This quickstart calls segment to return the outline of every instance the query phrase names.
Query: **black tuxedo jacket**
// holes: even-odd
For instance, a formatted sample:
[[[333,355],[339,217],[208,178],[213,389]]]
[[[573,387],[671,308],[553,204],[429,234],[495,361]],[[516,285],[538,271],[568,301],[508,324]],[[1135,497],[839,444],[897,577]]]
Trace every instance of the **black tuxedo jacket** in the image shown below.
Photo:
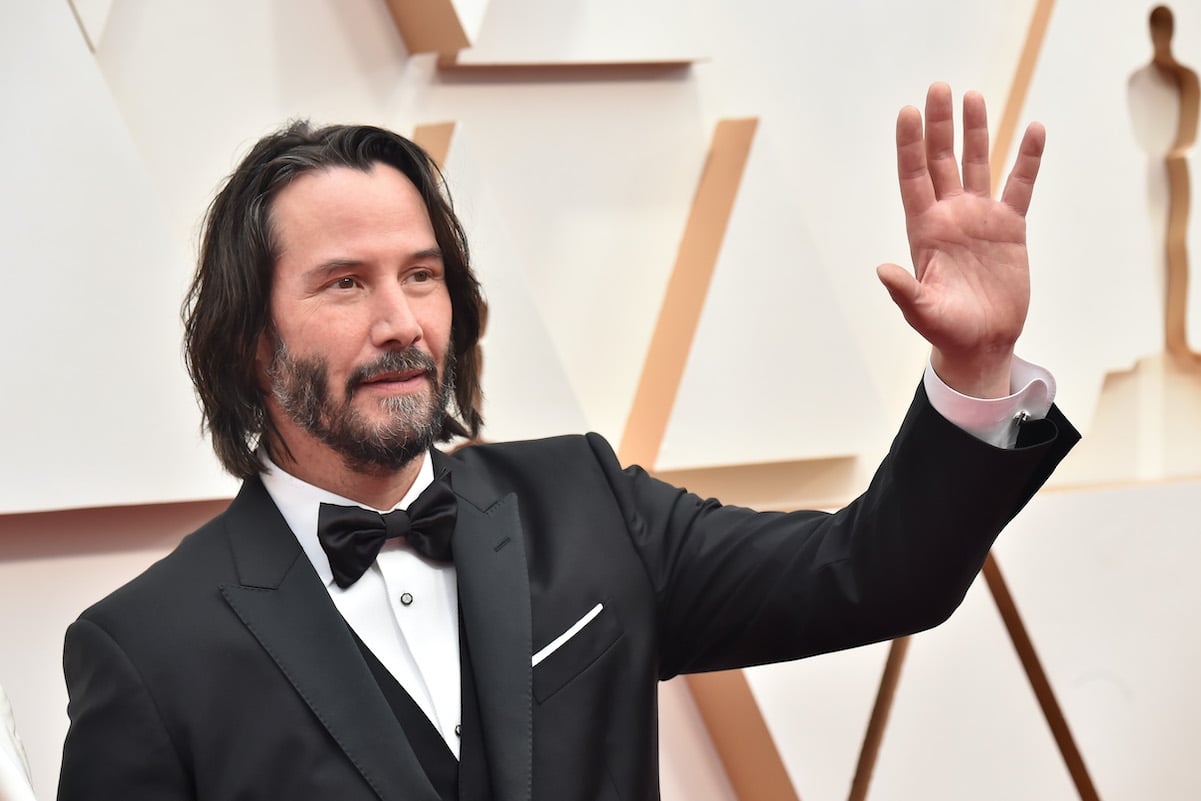
[[[597,435],[465,448],[452,456],[435,453],[436,467],[449,469],[460,507],[453,543],[465,640],[473,664],[487,774],[496,801],[644,800],[658,798],[656,682],[674,675],[797,658],[910,633],[942,622],[960,602],[998,532],[1032,495],[1079,436],[1058,413],[1025,425],[1019,449],[1005,451],[983,444],[940,418],[921,391],[867,493],[841,512],[758,513],[705,500],[651,478],[639,468],[621,469],[608,445]],[[65,656],[70,718],[59,791],[60,801],[141,799],[438,800],[327,592],[259,481],[251,479],[226,510],[139,577],[85,612],[67,631]],[[601,611],[553,650],[545,648],[600,604]],[[535,668],[531,655],[550,650]]]

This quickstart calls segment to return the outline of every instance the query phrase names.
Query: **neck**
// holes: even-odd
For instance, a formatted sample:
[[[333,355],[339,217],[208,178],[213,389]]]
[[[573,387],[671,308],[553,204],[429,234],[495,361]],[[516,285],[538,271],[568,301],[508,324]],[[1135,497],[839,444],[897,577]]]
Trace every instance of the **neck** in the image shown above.
[[[326,446],[303,437],[298,437],[288,443],[290,447],[286,447],[275,437],[270,443],[270,453],[273,461],[282,469],[305,482],[369,507],[383,510],[390,509],[400,502],[413,484],[427,455],[424,453],[397,469],[362,470],[349,467],[341,456]]]

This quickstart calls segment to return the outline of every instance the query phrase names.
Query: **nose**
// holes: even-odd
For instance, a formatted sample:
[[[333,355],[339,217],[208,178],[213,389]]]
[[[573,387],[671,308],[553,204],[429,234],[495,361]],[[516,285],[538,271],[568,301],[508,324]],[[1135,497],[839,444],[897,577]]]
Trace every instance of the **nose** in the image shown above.
[[[373,295],[371,331],[370,332],[372,344],[381,349],[396,348],[406,348],[419,342],[422,337],[422,329],[410,299],[399,284],[378,288]]]

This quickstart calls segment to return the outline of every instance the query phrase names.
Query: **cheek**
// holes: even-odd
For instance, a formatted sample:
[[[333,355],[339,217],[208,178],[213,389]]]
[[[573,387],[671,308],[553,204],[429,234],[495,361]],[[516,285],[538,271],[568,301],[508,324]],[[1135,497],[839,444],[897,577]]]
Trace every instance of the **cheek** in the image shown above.
[[[275,348],[274,341],[267,333],[260,336],[255,360],[256,372],[259,388],[266,396],[270,396],[273,390],[270,372],[275,362]]]
[[[432,304],[422,328],[423,334],[427,339],[427,346],[439,364],[443,364],[451,348],[452,316],[452,305],[448,294],[444,294],[437,303]]]
[[[327,310],[315,309],[304,315],[296,316],[280,334],[292,352],[308,356],[319,356],[335,363],[355,358],[360,354],[369,338],[369,322],[358,315],[337,310]]]

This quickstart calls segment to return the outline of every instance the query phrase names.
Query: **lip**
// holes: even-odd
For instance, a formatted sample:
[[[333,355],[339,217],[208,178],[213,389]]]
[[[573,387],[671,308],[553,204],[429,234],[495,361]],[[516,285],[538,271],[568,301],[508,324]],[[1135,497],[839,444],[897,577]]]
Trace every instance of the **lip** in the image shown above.
[[[417,369],[403,371],[382,373],[360,382],[358,388],[375,389],[386,391],[409,390],[428,380],[428,371]]]

